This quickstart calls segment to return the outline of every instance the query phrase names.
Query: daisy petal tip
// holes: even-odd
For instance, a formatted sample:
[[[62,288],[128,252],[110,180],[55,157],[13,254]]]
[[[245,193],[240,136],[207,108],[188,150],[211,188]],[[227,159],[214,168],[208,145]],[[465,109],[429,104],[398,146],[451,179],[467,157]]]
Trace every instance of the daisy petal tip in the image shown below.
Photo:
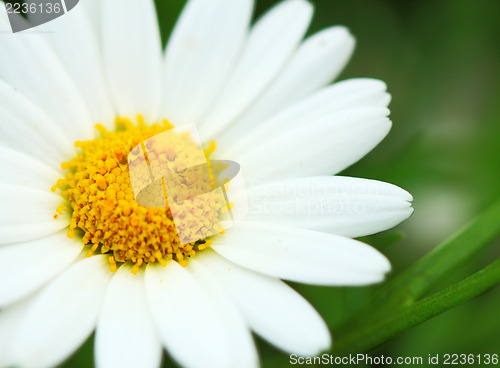
[[[301,356],[319,356],[324,353],[332,349],[333,345],[333,338],[325,322],[322,320],[321,326],[315,326],[314,334],[309,337],[311,338],[306,346],[302,345],[300,349],[296,351],[292,351],[296,353]],[[290,349],[282,351],[292,353],[292,352]]]
[[[386,82],[380,79],[368,77],[354,77],[356,78],[351,78],[336,82],[337,84],[348,83],[356,83],[366,89],[369,87],[371,87],[375,90],[383,92],[383,91],[387,91],[388,86]]]
[[[319,353],[325,352],[333,348],[333,338],[329,330],[327,328],[327,331],[325,335],[323,337],[322,344],[321,344]]]
[[[388,133],[392,128],[393,124],[391,119],[387,118],[384,121],[386,129],[386,136]],[[390,114],[389,108],[388,110],[387,108],[388,114]]]
[[[324,353],[332,349],[333,345],[333,339],[331,333],[325,325],[325,330],[320,332],[319,330],[317,333],[317,340],[314,346],[310,346],[310,350],[302,352],[301,356],[302,355],[307,356],[319,356]]]
[[[354,49],[356,43],[356,39],[355,37],[347,27],[343,26],[336,26],[332,27],[332,29],[336,33],[338,37],[343,39],[343,41],[350,50]]]
[[[377,262],[377,272],[375,272],[372,284],[376,284],[384,282],[387,276],[392,270],[392,266],[390,262],[387,257],[381,253],[380,252],[380,256]]]
[[[374,84],[379,85],[381,90],[383,91],[387,91],[388,87],[386,82],[382,80],[374,78],[366,78],[366,80],[367,80]]]
[[[411,200],[406,202],[407,207],[403,213],[402,217],[401,218],[400,223],[407,220],[413,213],[415,209],[412,206]]]
[[[295,3],[302,8],[302,11],[310,17],[312,17],[313,14],[315,9],[314,4],[309,0],[290,0]]]
[[[406,190],[395,185],[393,186],[396,190],[394,194],[397,197],[402,201],[404,202],[407,207],[413,211],[413,206],[412,208],[414,198],[413,197],[411,193]],[[409,215],[411,214],[410,212]]]
[[[386,261],[384,266],[383,271],[382,281],[384,281],[388,275],[392,272],[392,265],[388,259],[386,257],[385,259]]]
[[[349,29],[345,26],[341,25],[337,25],[329,28],[331,32],[334,32],[341,36],[350,37],[348,36],[352,37],[352,36]]]
[[[390,93],[386,92],[384,95],[384,106],[388,107],[390,103],[392,100],[392,95]]]
[[[384,254],[377,250],[376,255],[372,260],[373,264],[373,268],[372,270],[373,274],[373,278],[368,281],[367,285],[372,284],[378,284],[384,282],[387,276],[392,270],[392,266],[389,260]]]
[[[317,37],[319,46],[322,47],[328,44],[335,44],[340,46],[351,53],[354,48],[356,42],[355,38],[347,27],[339,25],[327,28],[317,33],[316,36]]]
[[[388,267],[387,265],[382,271],[381,269],[380,273],[374,274],[368,279],[367,279],[363,282],[361,282],[357,285],[352,285],[361,287],[379,285],[385,283],[392,269],[390,263]]]
[[[413,197],[408,191],[404,190],[404,191],[406,195],[406,196],[405,200],[410,203],[411,206],[412,203],[414,198]]]

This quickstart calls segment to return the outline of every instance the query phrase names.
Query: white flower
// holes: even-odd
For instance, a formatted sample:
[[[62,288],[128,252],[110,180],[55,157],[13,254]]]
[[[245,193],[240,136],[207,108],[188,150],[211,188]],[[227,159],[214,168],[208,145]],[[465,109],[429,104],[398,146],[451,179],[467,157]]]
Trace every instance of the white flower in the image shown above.
[[[0,16],[0,309],[0,366],[44,367],[57,365],[71,354],[96,330],[95,359],[98,367],[156,367],[160,364],[163,346],[182,367],[242,367],[259,365],[251,330],[281,350],[302,355],[316,355],[332,345],[327,326],[312,306],[280,279],[320,285],[365,285],[382,281],[391,267],[387,259],[372,247],[351,239],[391,228],[411,215],[411,195],[396,186],[371,180],[332,176],[361,158],[383,139],[392,125],[387,117],[390,97],[383,82],[370,79],[352,79],[326,86],[339,74],[354,48],[354,40],[344,27],[330,27],[302,41],[312,15],[312,5],[304,0],[282,1],[250,27],[253,0],[190,0],[176,25],[163,56],[153,2],[148,0],[85,0],[67,14],[35,30],[55,31],[11,34],[4,12]],[[131,261],[111,272],[107,254],[84,258],[82,238],[66,236],[71,216],[54,219],[54,212],[65,200],[48,189],[65,174],[60,165],[78,155],[72,143],[96,138],[95,123],[100,121],[110,129],[116,116],[134,117],[140,113],[148,123],[164,117],[175,125],[196,121],[204,141],[215,140],[219,146],[214,156],[238,161],[245,174],[250,210],[246,220],[214,239],[211,249],[198,251],[183,268],[172,259],[164,268],[156,262],[143,265],[134,276]]]

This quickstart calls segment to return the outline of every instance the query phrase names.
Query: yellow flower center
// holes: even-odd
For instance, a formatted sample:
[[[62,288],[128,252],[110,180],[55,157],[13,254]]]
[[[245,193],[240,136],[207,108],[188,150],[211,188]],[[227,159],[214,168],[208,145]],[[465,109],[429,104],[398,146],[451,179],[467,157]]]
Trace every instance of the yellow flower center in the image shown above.
[[[167,120],[147,126],[140,115],[136,126],[128,119],[118,117],[115,121],[116,130],[109,131],[98,123],[99,137],[85,142],[79,141],[74,143],[81,153],[68,162],[63,162],[61,168],[67,171],[66,177],[60,180],[50,189],[54,192],[59,189],[72,208],[68,209],[62,204],[55,210],[61,215],[63,210],[73,210],[68,237],[80,236],[84,244],[89,246],[87,258],[96,253],[108,254],[111,271],[117,270],[117,262],[131,261],[135,264],[131,272],[136,273],[142,264],[157,262],[164,266],[168,260],[175,260],[185,267],[187,259],[211,244],[209,237],[215,234],[213,228],[222,233],[223,229],[217,225],[218,216],[209,216],[210,213],[224,213],[228,209],[223,197],[215,192],[196,202],[196,208],[180,207],[175,222],[167,202],[161,207],[146,207],[137,203],[130,177],[128,156],[131,150],[141,145],[145,148],[142,142],[173,127]],[[183,155],[174,154],[168,149],[157,157],[155,153],[155,164],[163,164],[182,169],[190,166],[190,152],[195,152],[197,146],[190,140],[180,136],[174,145],[183,145]],[[196,191],[194,180],[184,178],[173,185],[179,190],[184,190],[184,197],[189,197],[189,190]],[[178,230],[182,225],[197,236],[199,240],[188,243],[180,242]],[[209,149],[204,151],[206,158],[216,148],[212,142]],[[166,199],[165,184],[162,178],[164,199]],[[146,158],[149,166],[152,157]]]

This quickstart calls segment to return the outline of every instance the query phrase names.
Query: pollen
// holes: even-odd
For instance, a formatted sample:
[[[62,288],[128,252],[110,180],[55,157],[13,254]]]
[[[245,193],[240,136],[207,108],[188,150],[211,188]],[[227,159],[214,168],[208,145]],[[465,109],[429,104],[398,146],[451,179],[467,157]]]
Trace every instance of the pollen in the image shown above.
[[[62,196],[70,206],[60,205],[55,211],[61,216],[65,210],[71,213],[70,229],[66,235],[70,238],[79,237],[88,248],[87,256],[106,253],[112,273],[122,262],[133,262],[132,273],[137,273],[142,264],[157,263],[163,266],[173,259],[183,266],[187,265],[189,258],[212,244],[211,238],[224,230],[218,225],[215,217],[207,215],[214,211],[222,213],[228,211],[227,203],[215,193],[203,199],[196,208],[186,209],[179,218],[204,236],[191,243],[180,242],[178,231],[179,223],[175,222],[167,202],[163,207],[146,207],[137,203],[133,190],[129,173],[128,154],[138,145],[145,149],[142,141],[174,127],[166,120],[149,125],[145,124],[143,118],[139,116],[137,125],[127,118],[115,118],[115,130],[108,130],[100,124],[96,126],[98,138],[87,141],[76,141],[75,145],[79,152],[75,158],[61,164],[61,168],[66,171],[66,176],[49,189],[53,191],[60,190]],[[189,166],[189,149],[185,150],[183,155],[175,154],[180,150],[166,149],[163,159],[170,165],[181,169]],[[179,185],[185,189],[196,184],[184,179]],[[212,142],[204,154],[208,157],[216,148]],[[162,180],[164,192],[166,184]],[[211,228],[218,231],[207,231]]]

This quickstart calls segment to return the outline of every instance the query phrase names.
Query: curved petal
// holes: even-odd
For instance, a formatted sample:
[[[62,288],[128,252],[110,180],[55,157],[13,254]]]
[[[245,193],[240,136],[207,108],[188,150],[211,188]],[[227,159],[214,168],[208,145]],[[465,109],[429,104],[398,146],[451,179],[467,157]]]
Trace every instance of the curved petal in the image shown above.
[[[232,336],[228,333],[212,299],[206,291],[195,280],[190,272],[174,261],[169,261],[165,267],[157,265],[148,265],[145,278],[146,290],[150,308],[161,338],[169,353],[181,366],[194,367],[207,367],[207,365],[215,367],[231,367],[233,362],[231,349],[232,345],[231,340]],[[193,354],[192,341],[199,341],[203,343],[196,345],[196,354]]]
[[[338,26],[325,29],[306,39],[281,72],[266,91],[260,95],[257,101],[233,124],[228,129],[228,134],[233,129],[254,128],[268,118],[291,104],[299,101],[334,80],[346,64],[354,48],[355,41],[346,28]]]
[[[45,192],[25,187],[20,187],[12,185],[0,184],[0,228],[0,245],[31,240],[52,234],[68,226],[70,221],[69,216],[60,216],[56,219],[53,217],[58,206],[64,203],[61,197],[52,193],[49,191]]]
[[[361,242],[348,238],[332,234],[255,222],[245,222],[228,231],[213,244],[212,248],[219,254],[235,263],[266,275],[303,283],[322,285],[349,286],[366,285],[381,282],[392,267],[386,257],[374,248]]]
[[[32,302],[37,294],[33,294],[0,311],[0,367],[11,367],[15,366],[16,359],[15,358],[12,351],[12,342],[18,331],[18,329],[26,315]]]
[[[103,0],[101,12],[102,45],[105,70],[108,80],[110,92],[119,114],[134,119],[138,114],[142,114],[147,122],[156,119],[162,95],[161,80],[161,69],[162,59],[161,42],[154,4],[152,0]]]
[[[49,43],[69,73],[85,102],[94,123],[100,122],[110,128],[116,115],[108,92],[103,69],[102,58],[98,36],[85,6],[80,4],[64,15],[36,28],[42,31],[39,35]]]
[[[391,123],[387,116],[390,112],[386,108],[374,107],[365,107],[346,110],[289,130],[259,143],[256,147],[240,157],[239,162],[245,173],[249,185],[254,185],[298,177],[335,174],[353,164],[374,148],[388,133],[391,127]]]
[[[0,247],[0,278],[2,282],[0,285],[0,308],[3,308],[17,301],[36,290],[68,267],[77,257],[81,252],[83,248],[83,244],[79,241],[67,237],[67,229],[49,236],[28,242],[17,244],[11,244]]]
[[[132,274],[130,264],[123,264],[112,278],[108,288],[98,320],[95,338],[95,359],[97,367],[105,368],[110,367],[132,368],[136,367],[155,368],[160,366],[162,355],[162,346],[155,330],[146,300],[146,294],[144,288],[144,271],[140,269],[137,275]]]
[[[217,139],[218,148],[217,153],[223,157],[231,157],[236,159],[243,154],[268,139],[270,132],[281,133],[301,126],[305,126],[315,121],[352,108],[375,107],[387,107],[391,98],[390,94],[386,92],[386,84],[380,80],[365,78],[354,78],[335,83],[321,89],[297,103],[290,106],[249,131],[247,127],[238,125]]]
[[[334,176],[300,178],[252,188],[247,191],[249,206],[248,214],[246,219],[262,222],[327,232],[354,238],[371,234],[392,228],[410,216],[413,211],[411,206],[412,196],[404,190],[394,185],[374,180]]]
[[[261,17],[252,28],[242,53],[228,82],[206,117],[199,124],[200,133],[204,139],[210,139],[243,112],[271,82],[289,59],[303,37],[311,20],[313,9],[312,4],[305,0],[288,0],[279,3]]]
[[[78,348],[88,337],[94,329],[102,302],[111,274],[105,255],[97,255],[83,260],[76,263],[47,286],[35,297],[14,339],[12,349],[18,366],[37,366],[41,367],[54,366],[60,363]]]
[[[200,253],[197,259],[213,273],[227,289],[238,305],[253,330],[262,337],[281,350],[305,356],[317,355],[331,346],[331,339],[327,326],[316,310],[301,296],[286,284],[279,280],[251,272],[225,260],[213,252],[207,250]]]
[[[93,137],[93,130],[92,121],[81,96],[64,66],[49,45],[36,32],[25,32],[12,34],[8,22],[6,13],[0,11],[0,32],[4,33],[0,39],[0,48],[2,56],[0,60],[0,78],[4,80],[17,89],[32,102],[51,117],[72,141],[89,139]]]
[[[165,117],[175,124],[197,122],[207,110],[220,91],[235,63],[245,39],[251,16],[253,4],[253,0],[190,0],[186,5],[174,29],[166,48],[164,87],[165,91],[163,112]]]
[[[69,139],[49,117],[42,111],[28,100],[12,86],[0,80],[0,115],[2,119],[0,126],[0,140],[3,145],[23,152],[40,159],[54,167],[58,167],[61,163],[74,155],[75,151]]]
[[[231,354],[233,361],[232,366],[245,367],[259,367],[259,361],[256,347],[249,328],[241,313],[230,296],[224,288],[211,272],[202,264],[195,259],[190,259],[187,268],[203,289],[207,292],[215,306],[221,320],[224,324],[221,328],[227,329],[231,337]]]
[[[32,188],[45,191],[49,190],[57,181],[62,175],[55,170],[34,157],[6,147],[0,146],[0,169],[1,175],[0,180],[0,184],[6,184]]]

